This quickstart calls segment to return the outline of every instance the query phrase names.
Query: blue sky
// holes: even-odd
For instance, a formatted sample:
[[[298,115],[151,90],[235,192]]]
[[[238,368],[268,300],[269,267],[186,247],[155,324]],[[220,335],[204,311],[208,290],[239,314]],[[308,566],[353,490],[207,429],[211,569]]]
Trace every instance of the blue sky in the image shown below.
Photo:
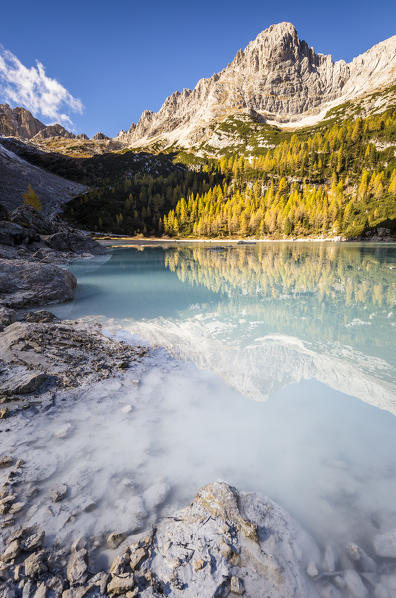
[[[194,86],[201,77],[210,76],[230,62],[238,49],[247,45],[262,29],[281,21],[291,21],[297,28],[300,38],[304,39],[319,52],[332,54],[333,58],[350,60],[376,43],[396,33],[396,4],[390,0],[365,1],[297,2],[293,0],[270,2],[251,0],[220,2],[202,0],[198,2],[165,1],[137,2],[130,0],[69,0],[65,2],[23,0],[3,3],[0,28],[0,104],[8,100],[12,106],[31,103],[38,118],[47,123],[62,119],[67,128],[92,135],[99,130],[112,136],[138,119],[144,109],[158,110],[166,96],[176,90]],[[42,64],[46,72],[37,70],[36,61]],[[3,78],[6,69],[9,82]],[[4,89],[14,89],[13,95]],[[14,78],[14,84],[10,84],[10,77]]]

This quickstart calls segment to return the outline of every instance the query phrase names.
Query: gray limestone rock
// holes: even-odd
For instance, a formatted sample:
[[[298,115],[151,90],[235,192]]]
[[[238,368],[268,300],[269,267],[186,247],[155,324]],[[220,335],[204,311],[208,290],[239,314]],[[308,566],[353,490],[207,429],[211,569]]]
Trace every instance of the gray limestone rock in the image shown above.
[[[57,251],[61,251],[79,253],[88,253],[96,255],[105,255],[107,252],[106,248],[101,245],[97,242],[89,237],[89,236],[74,232],[66,231],[62,232],[58,232],[48,237],[46,242],[49,247]]]
[[[108,547],[112,549],[116,549],[124,540],[126,536],[125,535],[124,533],[120,532],[112,532],[107,538],[107,543]]]
[[[65,484],[60,484],[60,485],[50,491],[50,498],[52,502],[60,502],[66,498],[68,491],[68,486]]]
[[[75,276],[70,272],[58,266],[22,260],[16,260],[0,259],[0,288],[1,302],[4,306],[17,308],[29,305],[42,305],[46,303],[67,301],[73,298],[77,282]]]
[[[113,575],[111,579],[107,586],[107,593],[111,595],[121,595],[125,594],[129,591],[133,590],[135,583],[135,579],[133,573],[126,573],[124,574]]]
[[[142,347],[133,347],[125,343],[109,338],[101,333],[100,326],[89,325],[82,322],[59,320],[54,321],[27,322],[15,322],[0,333],[0,363],[2,371],[0,378],[0,393],[10,398],[23,396],[29,401],[29,395],[45,391],[52,388],[70,388],[92,383],[101,379],[108,378],[123,369],[125,364],[135,362],[147,354],[147,349]],[[57,433],[58,438],[66,437],[72,430],[72,425],[65,425]]]
[[[42,550],[38,552],[35,552],[26,558],[24,562],[25,575],[30,578],[34,579],[39,577],[39,576],[47,571],[47,568],[45,551]]]
[[[394,59],[396,44],[396,35],[378,44],[348,64],[343,59],[333,63],[331,56],[318,53],[304,41],[299,39],[296,29],[291,23],[283,22],[271,26],[262,32],[243,50],[239,50],[232,62],[220,72],[208,78],[201,79],[193,90],[187,89],[175,92],[166,99],[158,112],[144,111],[137,125],[133,123],[128,132],[122,131],[116,139],[126,145],[141,146],[156,141],[168,146],[175,142],[180,146],[190,147],[204,140],[213,146],[210,124],[231,114],[241,113],[280,124],[296,122],[304,116],[323,118],[326,108],[352,99],[381,87],[394,84]]]
[[[86,549],[82,549],[77,551],[72,552],[71,556],[68,563],[66,572],[68,581],[71,585],[80,584],[84,584],[87,579],[88,575],[88,553]]]
[[[307,563],[311,560],[317,562],[320,556],[319,550],[312,538],[280,507],[269,499],[262,500],[253,494],[241,494],[226,483],[216,482],[201,489],[192,503],[172,516],[161,520],[146,546],[151,555],[141,564],[139,572],[151,576],[159,587],[166,587],[169,596],[226,596],[231,590],[231,585],[240,592],[246,591],[246,596],[270,596],[274,598],[317,598],[318,593],[314,582],[306,574]]]

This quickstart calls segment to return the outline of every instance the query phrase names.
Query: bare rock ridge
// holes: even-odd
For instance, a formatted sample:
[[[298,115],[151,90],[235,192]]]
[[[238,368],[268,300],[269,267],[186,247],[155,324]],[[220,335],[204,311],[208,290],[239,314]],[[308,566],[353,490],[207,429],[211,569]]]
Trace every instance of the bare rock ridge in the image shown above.
[[[8,104],[0,104],[0,136],[11,137],[16,137],[22,139],[31,140],[34,142],[39,142],[52,137],[63,137],[69,139],[73,139],[77,138],[84,139],[89,139],[85,134],[76,135],[66,129],[58,123],[56,124],[46,125],[36,118],[26,109],[22,107],[11,108]]]
[[[40,132],[45,126],[42,122],[32,116],[32,115],[29,111],[22,107],[17,107],[13,109],[7,104],[0,104],[0,135],[7,136],[15,136],[28,139]]]
[[[271,26],[262,32],[243,50],[239,50],[232,62],[220,72],[207,79],[201,79],[193,90],[185,89],[174,93],[166,99],[159,112],[144,111],[138,123],[132,124],[128,132],[121,131],[117,139],[130,146],[140,146],[160,140],[169,145],[177,143],[188,147],[204,138],[208,123],[239,111],[253,112],[271,124],[295,125],[305,117],[315,115],[318,121],[323,110],[380,88],[392,85],[396,79],[396,35],[376,45],[349,63],[342,60],[334,62],[330,55],[317,54],[305,41],[299,39],[296,29],[291,23],[284,22]]]

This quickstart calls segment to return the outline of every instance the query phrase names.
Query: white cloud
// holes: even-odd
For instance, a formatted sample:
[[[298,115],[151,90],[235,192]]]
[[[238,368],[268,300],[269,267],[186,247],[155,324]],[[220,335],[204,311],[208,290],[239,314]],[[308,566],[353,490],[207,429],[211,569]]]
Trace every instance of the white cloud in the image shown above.
[[[81,100],[74,97],[56,80],[47,76],[43,64],[37,61],[35,66],[28,68],[22,64],[14,54],[0,46],[0,96],[4,97],[5,101],[19,105],[23,105],[35,115],[49,119],[53,122],[62,122],[66,124],[73,124],[70,118],[65,112],[70,111],[76,113],[82,113],[83,107]]]

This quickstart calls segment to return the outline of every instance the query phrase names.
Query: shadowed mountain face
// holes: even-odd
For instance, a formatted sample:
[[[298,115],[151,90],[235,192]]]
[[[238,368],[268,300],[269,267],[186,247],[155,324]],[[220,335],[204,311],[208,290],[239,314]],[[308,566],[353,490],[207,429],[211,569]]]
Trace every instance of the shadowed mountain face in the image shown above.
[[[137,125],[132,124],[128,132],[121,132],[119,139],[132,146],[161,140],[164,144],[179,143],[187,147],[205,138],[209,122],[239,111],[246,111],[277,124],[297,123],[308,116],[319,121],[321,111],[379,88],[389,86],[394,82],[396,66],[396,36],[378,44],[348,64],[343,59],[334,63],[330,55],[317,54],[306,42],[299,39],[295,27],[290,23],[279,23],[263,31],[244,50],[240,50],[230,64],[220,72],[207,79],[201,79],[193,90],[185,89],[168,97],[157,114],[147,110],[143,113]]]
[[[42,202],[44,214],[51,216],[58,212],[62,204],[68,201],[73,197],[85,191],[86,187],[78,183],[66,180],[65,178],[58,176],[28,162],[17,155],[0,144],[0,203],[6,206],[9,210],[13,210],[23,202],[23,194],[28,190],[28,186],[31,185],[40,198]]]

